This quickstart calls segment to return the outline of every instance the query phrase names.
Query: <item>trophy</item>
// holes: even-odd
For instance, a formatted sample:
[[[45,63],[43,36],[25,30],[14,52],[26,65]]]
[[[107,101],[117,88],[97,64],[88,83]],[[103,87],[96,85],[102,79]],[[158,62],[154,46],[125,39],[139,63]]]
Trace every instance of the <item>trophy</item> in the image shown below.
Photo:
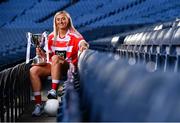
[[[31,45],[35,47],[35,48],[39,48],[43,51],[45,50],[43,49],[44,47],[46,51],[48,51],[47,40],[47,34],[48,36],[47,32],[45,32],[41,34],[42,33],[37,34],[33,34],[29,32],[28,31],[27,36],[28,41],[27,48],[26,59],[26,63],[29,63],[30,57],[30,49]],[[38,54],[36,52],[36,56],[32,59],[32,64],[35,65],[42,65],[46,63],[47,63],[46,58],[49,59],[48,53],[47,52],[46,57],[42,57]]]

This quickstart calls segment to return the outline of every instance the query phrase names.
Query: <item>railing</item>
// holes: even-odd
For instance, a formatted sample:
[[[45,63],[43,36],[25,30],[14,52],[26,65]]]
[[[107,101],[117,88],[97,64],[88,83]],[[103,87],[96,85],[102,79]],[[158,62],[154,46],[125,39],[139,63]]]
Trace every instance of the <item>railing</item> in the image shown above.
[[[14,67],[9,68],[4,70],[0,72],[0,112],[0,121],[3,122],[12,122],[17,121],[17,120],[23,113],[25,109],[25,106],[30,103],[30,91],[29,72],[29,67],[31,67],[27,64],[23,63],[21,64],[19,64]]]

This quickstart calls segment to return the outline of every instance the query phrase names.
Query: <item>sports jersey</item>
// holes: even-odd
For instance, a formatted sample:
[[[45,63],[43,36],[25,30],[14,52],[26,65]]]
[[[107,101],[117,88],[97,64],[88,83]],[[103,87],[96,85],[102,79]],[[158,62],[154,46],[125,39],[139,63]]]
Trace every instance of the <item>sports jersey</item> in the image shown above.
[[[68,31],[65,36],[64,38],[59,38],[61,37],[57,36],[56,41],[52,32],[48,37],[48,47],[49,53],[53,53],[51,54],[53,55],[57,54],[57,52],[64,53],[65,53],[65,60],[68,62],[72,62],[76,67],[78,60],[78,52],[81,41],[84,41],[83,37],[75,33]],[[49,60],[51,63],[51,56]]]

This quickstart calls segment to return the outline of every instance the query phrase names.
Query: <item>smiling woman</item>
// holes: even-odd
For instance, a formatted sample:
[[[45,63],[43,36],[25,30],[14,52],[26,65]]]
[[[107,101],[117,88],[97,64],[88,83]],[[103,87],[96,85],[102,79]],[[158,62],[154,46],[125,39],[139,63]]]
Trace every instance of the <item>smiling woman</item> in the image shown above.
[[[74,28],[71,17],[70,16],[66,11],[60,11],[55,14],[54,18],[53,31],[48,37],[48,51],[45,52],[50,54],[49,55],[49,62],[44,65],[33,65],[30,70],[30,76],[33,92],[34,92],[35,100],[36,107],[32,114],[34,116],[40,116],[42,111],[41,100],[41,79],[50,75],[52,76],[52,88],[48,93],[48,99],[55,99],[57,98],[56,91],[58,85],[62,80],[63,76],[66,76],[70,64],[76,67],[77,67],[78,57],[78,53],[82,53],[81,52],[89,47],[88,43],[84,40],[83,36]],[[36,48],[36,53],[42,57],[46,56],[44,52],[39,48]]]
[[[69,25],[67,25],[69,22],[69,20],[65,14],[63,13],[64,14],[57,15],[56,22],[57,27],[62,30],[66,30]]]

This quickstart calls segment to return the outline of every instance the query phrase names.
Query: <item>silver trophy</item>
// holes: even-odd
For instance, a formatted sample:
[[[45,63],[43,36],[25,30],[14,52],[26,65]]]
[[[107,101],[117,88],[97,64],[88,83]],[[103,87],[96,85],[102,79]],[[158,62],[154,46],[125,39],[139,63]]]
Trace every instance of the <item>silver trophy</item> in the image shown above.
[[[47,52],[47,46],[48,48],[47,43],[47,32],[45,32],[41,34],[42,33],[38,34],[33,34],[29,32],[27,34],[28,41],[27,50],[26,59],[26,63],[28,63],[30,58],[30,49],[31,45],[35,47],[35,48],[39,48],[43,50],[46,49]],[[35,65],[42,65],[48,62],[45,60],[49,57],[45,56],[47,57],[42,57],[38,54],[36,52],[36,56],[31,60],[33,60],[32,64]]]

